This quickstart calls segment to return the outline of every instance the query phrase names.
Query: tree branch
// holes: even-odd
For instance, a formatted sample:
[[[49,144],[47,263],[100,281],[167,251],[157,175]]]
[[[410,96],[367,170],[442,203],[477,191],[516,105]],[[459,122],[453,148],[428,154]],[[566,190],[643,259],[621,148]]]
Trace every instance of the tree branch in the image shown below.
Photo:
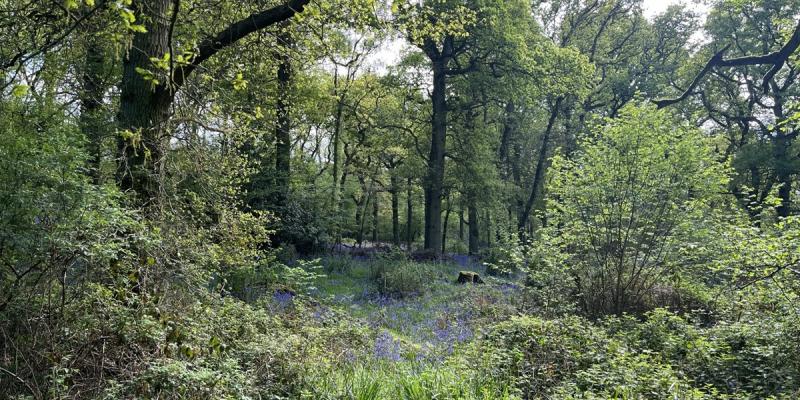
[[[729,67],[753,65],[772,65],[772,68],[763,76],[762,85],[763,89],[766,93],[769,89],[768,82],[772,79],[783,66],[791,55],[800,47],[800,22],[799,22],[792,36],[782,48],[778,51],[763,55],[739,57],[725,60],[723,57],[724,53],[729,49],[730,45],[726,46],[711,57],[704,67],[695,77],[687,89],[678,98],[656,100],[654,102],[659,109],[682,101],[692,94],[695,89],[703,79],[705,75],[715,67]]]
[[[212,38],[207,38],[200,44],[197,55],[189,64],[177,69],[173,78],[173,84],[176,89],[182,86],[188,76],[202,63],[223,49],[252,33],[286,20],[298,13],[302,12],[304,8],[312,0],[290,0],[285,4],[276,6],[264,11],[255,13],[231,25]]]

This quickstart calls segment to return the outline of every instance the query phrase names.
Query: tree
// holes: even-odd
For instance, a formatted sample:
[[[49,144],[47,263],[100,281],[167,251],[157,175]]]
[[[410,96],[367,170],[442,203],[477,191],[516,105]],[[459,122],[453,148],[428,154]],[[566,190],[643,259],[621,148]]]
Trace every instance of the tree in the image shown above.
[[[708,58],[702,68],[697,72],[679,96],[655,101],[657,107],[665,107],[692,100],[702,108],[706,118],[723,133],[728,141],[725,153],[734,156],[734,165],[739,172],[739,178],[734,183],[734,191],[756,221],[773,189],[777,189],[781,202],[776,210],[779,217],[786,217],[792,214],[792,196],[794,180],[800,169],[793,146],[798,133],[796,129],[786,129],[784,123],[791,112],[787,109],[798,92],[795,82],[800,74],[793,56],[800,44],[800,25],[795,22],[800,14],[800,6],[795,2],[768,2],[753,8],[756,2],[716,2],[706,27],[714,39],[695,60]],[[717,78],[710,80],[704,78],[711,73]],[[728,53],[733,53],[734,57],[726,58]]]
[[[180,1],[166,0],[141,0],[132,2],[133,11],[143,20],[143,28],[134,34],[131,51],[124,61],[118,120],[118,127],[122,133],[118,146],[120,161],[116,177],[122,190],[133,190],[142,202],[156,201],[159,196],[159,177],[163,172],[163,150],[165,145],[167,124],[176,93],[199,67],[221,51],[254,32],[273,26],[292,17],[303,9],[311,0],[292,0],[287,3],[254,13],[229,25],[214,35],[203,38],[197,48],[189,50],[187,55],[182,56],[174,51],[174,36],[180,15]]]
[[[519,211],[518,228],[523,234],[534,208],[544,206],[544,180],[549,164],[547,159],[555,141],[563,143],[567,156],[577,148],[577,139],[586,133],[587,122],[594,116],[615,116],[620,109],[638,94],[652,98],[669,84],[669,80],[682,60],[688,57],[687,43],[695,28],[694,15],[674,6],[650,22],[642,16],[639,1],[623,0],[542,2],[534,11],[553,43],[561,49],[576,48],[593,66],[594,79],[584,87],[576,85],[569,90],[551,91],[546,95],[545,114],[538,123],[543,139],[536,154],[537,160],[524,207]],[[564,72],[578,78],[581,68]]]
[[[591,315],[643,310],[656,285],[664,285],[667,277],[679,275],[688,263],[683,257],[692,257],[683,251],[695,244],[694,226],[704,219],[715,202],[719,202],[728,178],[724,167],[715,160],[711,144],[698,129],[679,123],[668,114],[653,107],[640,107],[629,105],[621,109],[619,118],[606,120],[603,126],[596,128],[596,137],[584,139],[580,144],[581,149],[571,160],[559,155],[553,160],[555,171],[550,184],[548,218],[552,223],[547,232],[565,257],[564,262],[574,280],[582,308]]]

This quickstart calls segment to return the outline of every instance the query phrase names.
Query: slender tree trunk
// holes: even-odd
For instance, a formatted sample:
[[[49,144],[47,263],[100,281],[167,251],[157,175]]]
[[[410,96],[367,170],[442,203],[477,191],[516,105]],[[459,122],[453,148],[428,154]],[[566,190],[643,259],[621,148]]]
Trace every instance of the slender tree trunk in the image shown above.
[[[443,224],[441,244],[441,252],[444,253],[446,252],[446,246],[448,227],[449,219],[451,212],[451,208],[449,196],[448,195],[448,199],[447,203],[448,205],[446,210],[444,219]]]
[[[431,147],[428,162],[428,171],[425,190],[425,227],[424,248],[438,254],[441,248],[442,214],[442,200],[445,159],[446,122],[447,118],[446,91],[446,58],[440,58],[433,60],[433,75],[432,104],[433,109],[431,141]]]
[[[514,120],[515,107],[513,102],[509,101],[506,106],[505,111],[505,120],[502,133],[500,145],[498,151],[498,162],[501,168],[501,175],[506,181],[508,178],[508,168],[504,168],[503,164],[509,162],[508,157],[510,142],[513,136],[515,128],[515,118]]]
[[[486,243],[487,247],[491,247],[492,246],[491,235],[491,220],[490,215],[488,209],[485,214],[486,238]]]
[[[90,33],[87,37],[87,44],[84,68],[81,78],[80,107],[80,118],[79,122],[84,135],[88,138],[89,161],[88,165],[94,183],[98,184],[102,182],[101,165],[103,153],[103,141],[107,128],[102,113],[103,98],[106,87],[103,83],[103,75],[105,55],[98,35]]]
[[[773,157],[775,165],[776,175],[777,181],[779,185],[778,192],[778,196],[780,203],[776,209],[778,217],[787,217],[791,215],[791,201],[792,187],[791,164],[789,152],[791,145],[791,137],[779,131],[773,139]]]
[[[562,98],[557,98],[551,112],[545,132],[543,136],[533,180],[530,194],[519,218],[518,225],[518,231],[522,234],[530,216],[531,211],[534,205],[539,199],[542,190],[544,174],[547,164],[546,160],[549,149],[551,136],[555,121],[558,115]]]
[[[362,195],[356,202],[355,212],[356,236],[356,240],[359,247],[361,247],[363,240],[363,211],[366,205],[365,203],[366,195]]]
[[[392,239],[395,246],[400,246],[400,236],[399,213],[399,195],[398,197],[399,185],[398,178],[395,173],[391,173],[390,178],[391,191],[390,192],[391,196],[392,218]]]
[[[378,240],[378,235],[379,223],[378,219],[379,213],[379,203],[378,192],[374,191],[372,194],[372,242],[377,244]]]
[[[463,204],[459,209],[459,231],[458,236],[459,234],[459,239],[462,243],[464,240],[464,213]]]
[[[333,136],[332,135],[333,159],[332,174],[333,182],[332,201],[333,215],[337,215],[339,209],[341,205],[341,192],[342,170],[341,164],[343,148],[343,143],[341,139],[341,130],[343,114],[343,103],[340,101],[337,106]]]
[[[277,38],[281,51],[276,52],[276,56],[279,62],[277,73],[278,87],[278,96],[276,104],[276,165],[276,205],[285,205],[290,190],[291,164],[291,129],[290,108],[291,82],[293,73],[288,50],[291,46],[291,38],[285,26],[279,33]]]
[[[406,221],[407,251],[411,252],[413,243],[413,193],[412,178],[408,176],[407,181],[407,204]]]
[[[470,256],[478,254],[480,247],[480,235],[478,215],[478,210],[473,198],[471,199],[468,205],[468,216],[469,220],[468,229],[468,247]]]
[[[152,71],[151,57],[160,58],[169,51],[168,13],[172,0],[149,0],[134,2],[132,6],[137,15],[143,15],[142,19],[146,32],[135,32],[131,49],[123,64],[123,68],[118,119],[118,127],[121,132],[118,141],[118,157],[117,180],[121,189],[134,191],[138,196],[140,203],[145,204],[158,201],[160,190],[160,179],[163,172],[163,149],[173,95],[169,85],[159,85],[154,88],[152,84],[140,71]]]

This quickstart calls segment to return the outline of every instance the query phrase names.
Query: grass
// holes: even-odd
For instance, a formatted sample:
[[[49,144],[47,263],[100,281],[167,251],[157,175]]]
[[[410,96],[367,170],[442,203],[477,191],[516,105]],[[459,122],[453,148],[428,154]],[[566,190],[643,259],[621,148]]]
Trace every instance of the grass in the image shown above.
[[[377,269],[393,269],[412,262],[382,260],[360,261],[351,260],[351,265],[342,272],[331,272],[316,282],[318,301],[346,311],[354,318],[362,321],[378,331],[386,331],[403,342],[405,347],[424,349],[440,358],[445,353],[452,352],[453,347],[470,340],[486,325],[487,320],[498,320],[515,313],[516,292],[519,288],[512,279],[487,278],[485,285],[460,285],[455,283],[458,273],[466,267],[452,263],[430,264],[416,264],[417,267],[429,270],[430,279],[419,292],[409,296],[398,297],[381,294],[373,278]],[[468,269],[481,273],[485,272],[480,265]]]
[[[338,256],[321,259],[324,275],[314,281],[311,302],[303,303],[289,301],[272,311],[291,314],[296,306],[307,304],[314,310],[320,310],[320,329],[330,323],[342,323],[361,326],[369,333],[366,343],[356,349],[334,347],[321,365],[304,372],[304,398],[323,399],[490,399],[511,399],[507,388],[473,372],[466,359],[475,346],[469,346],[492,324],[516,314],[520,287],[511,279],[485,277],[486,285],[456,284],[459,271],[470,270],[485,276],[484,268],[479,265],[460,265],[456,263],[418,263],[406,260],[382,259],[360,260]],[[390,294],[380,288],[376,275],[402,272],[425,273],[418,286],[404,295]],[[279,298],[270,298],[267,303],[281,303]]]

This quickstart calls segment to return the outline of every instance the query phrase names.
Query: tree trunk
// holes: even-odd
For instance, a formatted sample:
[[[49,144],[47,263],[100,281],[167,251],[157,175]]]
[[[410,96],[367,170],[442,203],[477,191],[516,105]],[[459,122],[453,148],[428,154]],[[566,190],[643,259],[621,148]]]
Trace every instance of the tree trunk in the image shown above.
[[[468,205],[468,217],[469,221],[468,228],[468,248],[470,256],[478,254],[480,246],[480,234],[478,216],[478,210],[473,198]]]
[[[372,193],[372,240],[373,244],[378,242],[378,232],[379,226],[378,227],[379,220],[378,222],[379,209],[378,192],[376,191]]]
[[[441,252],[444,253],[446,252],[446,246],[448,227],[449,218],[451,213],[451,208],[449,196],[448,197],[448,206],[445,212],[445,217],[444,217],[442,233],[441,246]]]
[[[408,176],[407,181],[407,209],[406,222],[407,230],[406,234],[407,238],[407,251],[412,251],[413,237],[413,193],[412,178]]]
[[[285,205],[290,190],[291,162],[291,131],[290,108],[291,84],[293,73],[288,50],[291,46],[291,37],[285,28],[280,31],[277,38],[281,50],[275,54],[279,62],[277,73],[278,87],[278,96],[276,106],[276,166],[276,205]]]
[[[792,188],[791,163],[789,151],[791,146],[791,137],[784,133],[778,132],[773,139],[773,156],[775,167],[777,181],[779,185],[778,192],[778,197],[781,203],[776,207],[776,212],[779,217],[787,217],[791,215],[791,200]]]
[[[486,243],[487,247],[491,247],[492,246],[491,235],[491,221],[489,211],[486,211],[485,215],[486,237]]]
[[[333,156],[333,164],[332,168],[333,182],[332,206],[334,218],[338,217],[338,212],[341,205],[341,195],[342,167],[341,165],[343,149],[343,142],[341,139],[341,132],[344,104],[343,99],[340,98],[337,104],[335,119],[334,130],[332,138]],[[337,222],[336,231],[337,241],[339,234],[339,228]]]
[[[359,247],[361,247],[363,240],[363,219],[362,206],[365,206],[365,201],[366,195],[362,195],[355,203],[356,207],[355,212],[355,222],[357,231],[356,232],[356,241]]]
[[[80,105],[80,118],[79,123],[84,134],[88,140],[89,160],[88,165],[94,184],[102,183],[101,164],[103,153],[103,140],[106,129],[105,122],[102,111],[103,98],[106,87],[103,83],[103,75],[105,55],[99,37],[95,34],[89,34],[87,38],[87,44],[84,68],[81,78]]]
[[[146,32],[135,32],[131,49],[123,64],[118,123],[118,127],[121,133],[118,140],[118,158],[117,179],[121,190],[131,190],[138,195],[140,203],[145,204],[158,201],[158,195],[160,191],[160,179],[163,172],[163,151],[173,94],[169,85],[157,85],[154,89],[151,81],[146,79],[140,71],[153,71],[150,57],[161,58],[169,51],[168,13],[172,0],[150,0],[139,2],[134,2],[132,6],[137,15],[143,15],[142,19]]]
[[[464,212],[463,205],[461,205],[459,209],[459,231],[458,236],[459,234],[459,239],[462,243],[464,240]]]
[[[442,215],[442,197],[445,161],[444,157],[445,153],[446,125],[447,116],[446,93],[446,58],[441,57],[433,60],[433,85],[431,98],[433,111],[432,122],[431,145],[428,163],[428,171],[425,189],[425,227],[424,248],[438,254],[441,249]]]
[[[546,160],[549,149],[551,135],[560,106],[563,98],[558,98],[555,103],[552,109],[545,132],[543,136],[533,180],[530,195],[523,209],[518,222],[518,231],[522,234],[530,216],[531,211],[534,205],[539,199],[542,190],[544,174],[547,165]]]
[[[400,246],[400,237],[399,214],[399,195],[398,197],[399,185],[398,178],[395,173],[390,174],[391,196],[392,218],[392,239],[395,246]]]
[[[504,122],[500,145],[498,151],[498,163],[500,167],[500,173],[504,180],[507,180],[509,175],[508,168],[504,168],[503,164],[508,162],[509,145],[515,130],[515,118],[514,120],[515,107],[512,101],[509,101],[506,106],[505,111],[505,120]]]

